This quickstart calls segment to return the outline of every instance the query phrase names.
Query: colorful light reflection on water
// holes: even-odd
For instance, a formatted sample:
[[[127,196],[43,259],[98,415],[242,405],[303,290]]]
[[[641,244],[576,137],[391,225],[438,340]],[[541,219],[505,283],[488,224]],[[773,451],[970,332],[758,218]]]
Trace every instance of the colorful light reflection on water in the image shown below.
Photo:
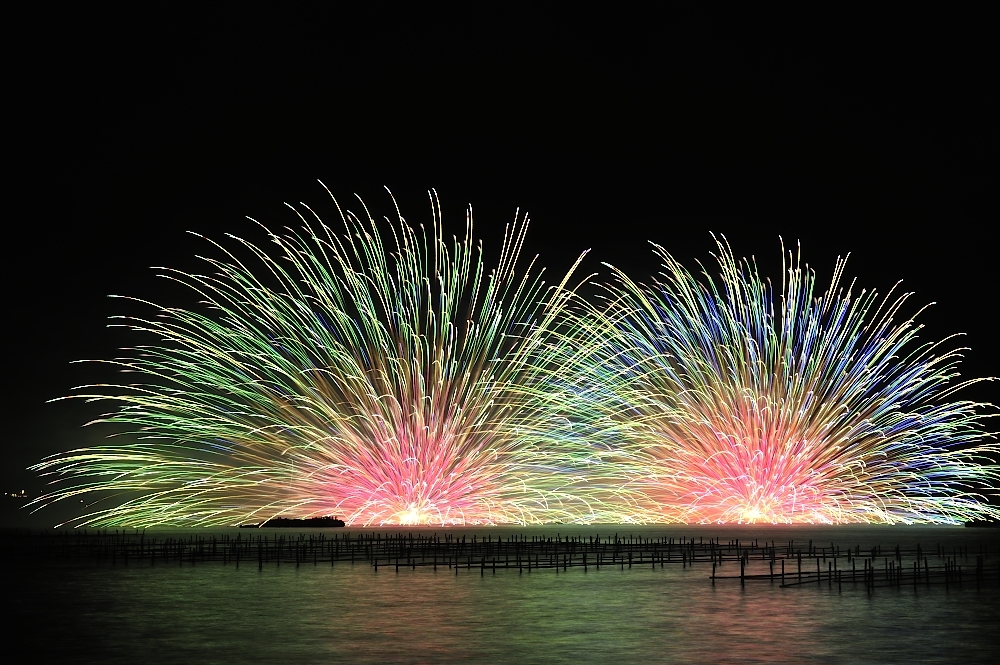
[[[22,604],[12,635],[34,635],[35,641],[22,643],[34,654],[72,657],[74,662],[134,662],[143,653],[159,662],[318,662],[397,663],[446,662],[640,662],[689,663],[990,662],[992,643],[987,637],[1000,623],[1000,588],[960,587],[881,589],[869,597],[862,588],[815,586],[782,589],[768,583],[708,582],[708,566],[618,569],[488,573],[400,569],[399,573],[351,564],[235,568],[216,564],[137,566],[24,565],[8,588]],[[843,545],[907,545],[987,547],[993,557],[1000,556],[1000,535],[993,531],[938,527],[638,527],[518,529],[518,533],[587,535],[608,530],[645,537],[662,535],[786,541],[791,538]],[[493,535],[516,531],[489,529]]]

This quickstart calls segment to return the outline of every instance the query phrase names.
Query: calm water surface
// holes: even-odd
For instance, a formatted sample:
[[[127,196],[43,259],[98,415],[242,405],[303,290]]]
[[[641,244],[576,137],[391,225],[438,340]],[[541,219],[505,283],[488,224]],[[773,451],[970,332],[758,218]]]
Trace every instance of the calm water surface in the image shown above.
[[[800,663],[995,663],[1000,625],[1000,584],[977,590],[970,573],[962,587],[878,589],[871,595],[854,585],[780,588],[767,582],[720,581],[711,586],[709,564],[681,567],[617,569],[486,573],[425,569],[373,570],[365,563],[267,567],[259,573],[255,565],[136,565],[127,566],[27,563],[6,571],[4,601],[18,612],[5,623],[6,643],[27,646],[26,656],[37,661],[149,663],[432,663],[439,662]],[[856,545],[969,547],[969,570],[984,546],[994,567],[1000,554],[1000,535],[994,530],[932,527],[616,527],[450,530],[451,534],[611,535],[713,537],[786,541],[814,539],[818,544]]]

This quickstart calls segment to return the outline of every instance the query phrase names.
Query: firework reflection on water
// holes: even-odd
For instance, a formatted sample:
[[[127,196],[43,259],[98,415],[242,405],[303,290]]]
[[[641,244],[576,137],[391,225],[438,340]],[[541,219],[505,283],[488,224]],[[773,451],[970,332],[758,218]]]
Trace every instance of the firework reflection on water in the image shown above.
[[[869,596],[861,586],[783,588],[761,581],[741,588],[738,581],[709,583],[710,566],[559,571],[497,571],[497,575],[461,570],[459,575],[427,568],[373,571],[366,563],[272,567],[206,565],[136,565],[21,564],[9,597],[22,599],[13,634],[36,636],[32,653],[73,658],[75,662],[135,662],[136,654],[156,654],[156,662],[298,662],[534,662],[795,663],[803,662],[956,663],[991,662],[991,633],[1000,622],[1000,587],[957,587],[881,589]],[[882,526],[832,527],[715,526],[633,527],[611,525],[592,527],[540,527],[516,529],[447,530],[452,536],[595,536],[709,538],[826,544],[893,547],[921,544],[926,548],[989,550],[991,561],[1000,556],[1000,534],[991,529]],[[157,534],[177,536],[194,531],[170,531]]]

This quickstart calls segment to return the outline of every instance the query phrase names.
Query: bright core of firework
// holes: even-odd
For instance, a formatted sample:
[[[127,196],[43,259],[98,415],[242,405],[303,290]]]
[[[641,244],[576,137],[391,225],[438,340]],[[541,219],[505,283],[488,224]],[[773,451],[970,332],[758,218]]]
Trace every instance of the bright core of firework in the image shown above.
[[[402,525],[418,525],[428,523],[427,515],[421,512],[421,510],[416,505],[410,504],[405,510],[396,514],[396,521]]]

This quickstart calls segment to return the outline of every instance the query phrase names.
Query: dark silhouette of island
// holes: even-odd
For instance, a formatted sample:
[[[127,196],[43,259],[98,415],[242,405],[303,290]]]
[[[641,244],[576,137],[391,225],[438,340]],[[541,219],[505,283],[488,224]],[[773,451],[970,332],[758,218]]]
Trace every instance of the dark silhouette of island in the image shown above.
[[[992,520],[973,520],[965,522],[965,527],[982,528],[1000,528],[1000,521]]]
[[[336,528],[345,527],[345,522],[337,517],[324,516],[326,517],[298,518],[284,518],[282,517],[272,518],[262,523],[254,524],[241,524],[239,528]]]

